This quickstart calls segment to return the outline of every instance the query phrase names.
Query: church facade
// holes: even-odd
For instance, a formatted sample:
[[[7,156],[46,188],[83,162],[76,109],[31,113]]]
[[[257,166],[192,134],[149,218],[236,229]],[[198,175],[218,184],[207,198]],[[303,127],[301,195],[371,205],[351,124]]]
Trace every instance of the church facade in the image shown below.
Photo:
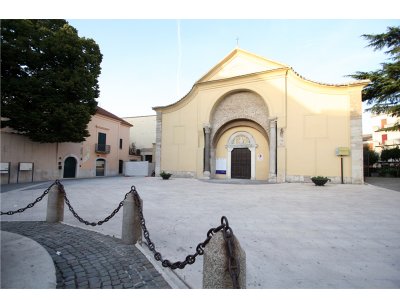
[[[319,83],[303,78],[288,66],[236,48],[199,80],[193,86],[189,93],[178,101],[167,106],[153,107],[157,114],[156,121],[156,175],[163,170],[172,173],[176,176],[202,178],[265,180],[272,182],[308,182],[312,176],[327,176],[334,182],[363,183],[362,140],[362,120],[361,91],[369,81],[361,81],[337,85]]]

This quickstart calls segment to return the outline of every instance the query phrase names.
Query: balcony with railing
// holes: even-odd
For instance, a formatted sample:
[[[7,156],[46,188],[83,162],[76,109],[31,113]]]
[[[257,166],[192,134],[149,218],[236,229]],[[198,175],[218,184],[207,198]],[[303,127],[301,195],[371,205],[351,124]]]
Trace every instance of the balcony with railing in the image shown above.
[[[95,152],[101,154],[109,154],[110,152],[110,145],[102,144],[95,144]]]

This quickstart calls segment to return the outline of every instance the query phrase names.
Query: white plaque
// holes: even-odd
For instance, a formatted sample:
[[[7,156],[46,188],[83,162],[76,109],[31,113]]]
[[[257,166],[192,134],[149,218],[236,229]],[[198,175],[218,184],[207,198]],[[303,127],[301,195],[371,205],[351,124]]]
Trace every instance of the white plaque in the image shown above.
[[[33,167],[33,163],[29,163],[31,162],[27,163],[20,163],[19,168],[20,171],[32,171]]]
[[[9,163],[0,163],[0,174],[7,174],[9,171]]]

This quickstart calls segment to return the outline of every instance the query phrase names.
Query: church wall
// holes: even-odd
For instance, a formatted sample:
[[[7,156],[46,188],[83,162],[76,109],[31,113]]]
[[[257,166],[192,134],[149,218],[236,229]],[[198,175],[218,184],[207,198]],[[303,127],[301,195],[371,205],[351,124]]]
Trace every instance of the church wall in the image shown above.
[[[230,93],[244,90],[254,92],[260,95],[264,100],[270,114],[284,114],[284,97],[283,93],[284,89],[284,72],[269,78],[254,75],[250,80],[247,78],[238,78],[221,82],[201,84],[193,95],[188,95],[186,100],[173,107],[163,110],[162,115],[162,136],[161,159],[161,170],[168,171],[180,176],[187,177],[203,177],[203,159],[204,139],[203,128],[205,124],[210,124],[211,112],[217,102]]]
[[[167,113],[163,113],[162,118],[162,133],[161,170],[167,171],[179,176],[188,177],[194,177],[196,172],[198,140],[197,125],[196,102],[191,102],[179,110]]]
[[[300,175],[307,181],[307,177],[318,176],[327,176],[340,181],[340,158],[335,155],[335,149],[338,147],[351,147],[350,142],[350,114],[349,112],[350,100],[346,90],[341,91],[337,89],[329,92],[329,88],[315,88],[305,84],[301,85],[295,80],[289,80],[288,85],[288,95],[287,114],[288,118],[287,131],[287,180],[291,181]],[[351,182],[351,157],[344,157],[344,176],[347,181]]]
[[[203,177],[204,145],[204,126],[211,126],[210,139],[212,146],[210,152],[210,163],[211,177],[215,176],[216,159],[227,155],[225,147],[231,128],[222,135],[216,149],[213,147],[215,132],[233,119],[245,119],[253,120],[268,132],[270,125],[274,130],[272,136],[275,136],[275,119],[276,121],[276,151],[277,173],[269,160],[274,161],[275,151],[270,153],[270,148],[275,149],[275,139],[268,144],[266,138],[262,138],[266,151],[263,155],[265,169],[256,166],[256,179],[267,179],[271,182],[309,181],[312,176],[327,176],[340,183],[340,158],[335,154],[336,147],[348,147],[351,151],[351,155],[344,158],[344,172],[345,182],[362,183],[362,161],[362,143],[360,130],[361,126],[361,89],[368,83],[362,82],[345,85],[331,85],[321,84],[306,80],[297,75],[289,68],[282,65],[274,65],[277,69],[271,70],[265,66],[265,71],[245,75],[240,68],[245,67],[246,59],[240,60],[229,56],[210,73],[197,82],[187,96],[172,105],[156,108],[157,112],[162,114],[161,149],[161,169],[185,176]],[[237,92],[255,92],[265,103],[267,110],[263,124],[254,119],[259,118],[259,103],[255,106],[253,114],[251,109],[241,109],[242,114],[238,113],[244,102],[236,107],[228,102],[220,110],[217,118],[213,120],[213,112],[224,99]],[[257,70],[250,58],[248,66]],[[242,96],[237,95],[233,101],[241,101]],[[253,134],[257,135],[257,129],[251,129]],[[255,61],[260,61],[258,57]]]

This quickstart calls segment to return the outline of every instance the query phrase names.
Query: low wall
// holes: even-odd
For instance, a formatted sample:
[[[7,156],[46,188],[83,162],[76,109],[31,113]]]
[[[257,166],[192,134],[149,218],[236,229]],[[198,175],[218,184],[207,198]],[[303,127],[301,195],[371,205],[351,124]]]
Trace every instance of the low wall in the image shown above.
[[[123,171],[124,176],[148,176],[149,170],[149,163],[146,161],[131,161],[127,162],[124,162]]]

